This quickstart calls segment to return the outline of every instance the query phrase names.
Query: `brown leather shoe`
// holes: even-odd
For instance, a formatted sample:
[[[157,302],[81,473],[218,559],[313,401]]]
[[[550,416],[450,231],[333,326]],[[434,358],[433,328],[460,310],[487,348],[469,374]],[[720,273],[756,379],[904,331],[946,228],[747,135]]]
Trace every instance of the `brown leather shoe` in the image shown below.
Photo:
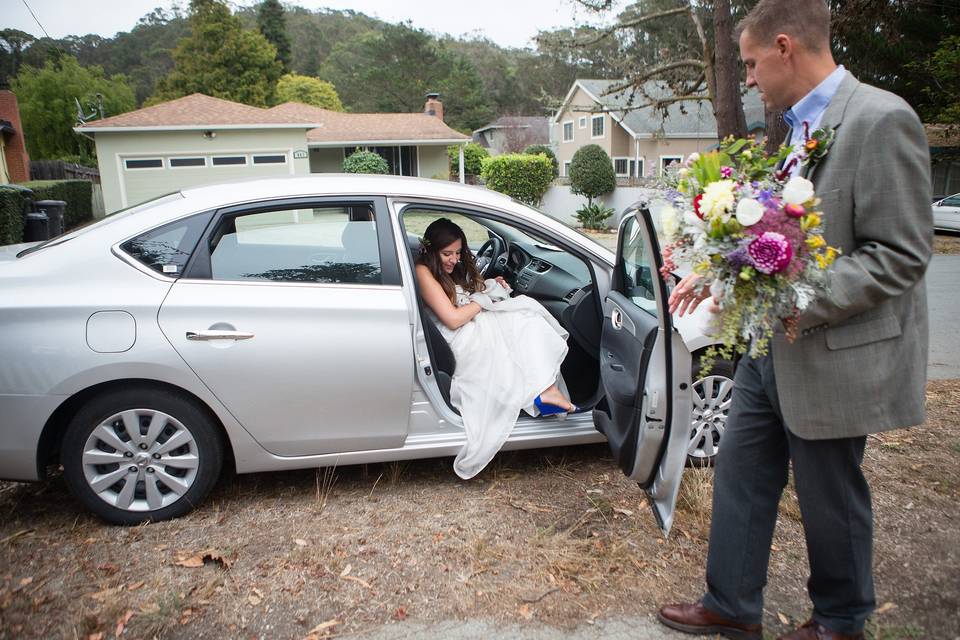
[[[864,635],[862,632],[855,634],[843,634],[835,632],[831,630],[812,619],[792,632],[785,635],[779,636],[778,640],[864,640]]]
[[[704,635],[717,634],[736,640],[762,640],[762,626],[758,624],[742,624],[722,617],[707,609],[699,602],[691,604],[675,604],[662,607],[658,612],[659,621],[670,628],[687,633]]]

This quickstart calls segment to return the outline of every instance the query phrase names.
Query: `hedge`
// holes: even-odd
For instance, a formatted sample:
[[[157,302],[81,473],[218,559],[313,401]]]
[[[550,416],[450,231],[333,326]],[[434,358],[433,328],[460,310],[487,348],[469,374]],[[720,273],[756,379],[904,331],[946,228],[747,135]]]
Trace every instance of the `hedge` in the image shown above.
[[[24,196],[18,191],[0,187],[0,245],[18,244],[22,241],[24,220],[23,222]]]
[[[559,176],[559,165],[558,160],[554,152],[549,145],[535,144],[529,146],[523,150],[523,154],[532,155],[544,154],[551,159],[553,170],[553,175],[555,179]]]
[[[92,182],[85,180],[37,180],[23,183],[22,186],[29,188],[34,192],[33,200],[61,200],[67,202],[64,214],[64,227],[65,231],[85,223],[93,218],[92,205]]]
[[[529,205],[538,205],[554,179],[551,161],[546,155],[505,154],[483,160],[482,177],[487,187],[510,196]]]
[[[477,143],[472,142],[463,146],[464,156],[464,171],[466,176],[474,176],[481,175],[483,159],[491,157],[486,148]],[[452,145],[447,147],[450,175],[453,176],[459,176],[459,145]]]
[[[347,157],[343,162],[342,168],[344,173],[365,174],[389,174],[390,170],[387,161],[377,153],[365,150],[359,150]]]

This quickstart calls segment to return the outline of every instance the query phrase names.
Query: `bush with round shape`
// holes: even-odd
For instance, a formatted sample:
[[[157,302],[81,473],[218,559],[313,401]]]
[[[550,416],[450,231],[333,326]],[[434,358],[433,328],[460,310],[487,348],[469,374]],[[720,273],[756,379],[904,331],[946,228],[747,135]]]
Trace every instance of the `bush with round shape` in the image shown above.
[[[483,159],[491,157],[486,148],[477,143],[472,142],[463,146],[464,156],[464,172],[466,176],[481,176]],[[447,147],[450,172],[451,176],[459,176],[459,151],[460,145],[452,145]]]
[[[483,160],[482,178],[487,187],[510,196],[521,202],[533,206],[538,205],[553,180],[552,166],[548,158],[544,155],[505,154]]]
[[[553,171],[553,177],[556,178],[559,176],[559,162],[554,152],[550,146],[541,144],[533,144],[524,149],[522,153],[528,155],[537,155],[542,154],[547,156],[551,160]]]
[[[389,174],[390,170],[387,161],[377,153],[365,150],[358,150],[346,158],[343,163],[342,168],[345,173],[364,174]]]
[[[599,145],[591,144],[580,148],[573,156],[570,167],[570,180],[572,193],[587,196],[588,204],[592,204],[594,198],[613,191],[616,185],[615,174],[610,156]]]

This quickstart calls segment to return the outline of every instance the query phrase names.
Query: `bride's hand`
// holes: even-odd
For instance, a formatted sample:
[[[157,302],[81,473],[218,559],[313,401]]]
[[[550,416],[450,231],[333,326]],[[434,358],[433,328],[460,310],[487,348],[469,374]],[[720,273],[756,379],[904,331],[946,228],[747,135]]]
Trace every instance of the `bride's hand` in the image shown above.
[[[511,288],[510,286],[505,279],[501,276],[497,276],[495,279],[498,284],[499,284],[505,289],[509,291]]]

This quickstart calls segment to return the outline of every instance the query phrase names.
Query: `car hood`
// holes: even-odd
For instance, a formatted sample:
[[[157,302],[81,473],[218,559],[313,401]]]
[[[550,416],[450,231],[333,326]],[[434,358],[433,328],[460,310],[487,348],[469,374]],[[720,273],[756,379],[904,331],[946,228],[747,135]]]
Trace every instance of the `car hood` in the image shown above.
[[[38,245],[42,243],[42,241],[24,243],[2,246],[0,246],[0,262],[16,260],[18,253],[24,250]]]

